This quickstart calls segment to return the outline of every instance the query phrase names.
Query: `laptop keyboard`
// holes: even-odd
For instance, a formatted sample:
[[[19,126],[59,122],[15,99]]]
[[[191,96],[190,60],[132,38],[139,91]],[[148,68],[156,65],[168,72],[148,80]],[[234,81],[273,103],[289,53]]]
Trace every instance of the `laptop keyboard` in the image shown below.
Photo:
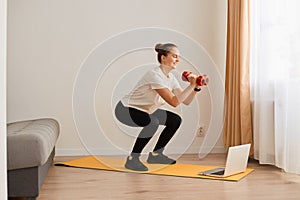
[[[216,175],[224,175],[225,170],[221,170],[216,172],[211,173],[211,174]]]

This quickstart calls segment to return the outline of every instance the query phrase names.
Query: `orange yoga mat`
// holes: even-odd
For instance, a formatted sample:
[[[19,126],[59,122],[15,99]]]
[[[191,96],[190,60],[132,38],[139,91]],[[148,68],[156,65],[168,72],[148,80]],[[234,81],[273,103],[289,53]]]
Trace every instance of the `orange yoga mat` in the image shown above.
[[[208,170],[215,168],[220,166],[207,166],[188,164],[183,164],[179,163],[172,165],[151,164],[145,163],[149,170],[145,172],[138,172],[126,169],[124,166],[125,160],[118,159],[99,156],[89,156],[81,158],[64,162],[59,162],[54,165],[59,166],[65,166],[82,168],[93,169],[106,170],[124,172],[133,172],[147,174],[163,175],[172,176],[184,177],[197,178],[210,179],[232,181],[239,181],[253,171],[255,169],[248,168],[245,172],[223,178],[218,178],[200,175],[197,174],[198,172]]]

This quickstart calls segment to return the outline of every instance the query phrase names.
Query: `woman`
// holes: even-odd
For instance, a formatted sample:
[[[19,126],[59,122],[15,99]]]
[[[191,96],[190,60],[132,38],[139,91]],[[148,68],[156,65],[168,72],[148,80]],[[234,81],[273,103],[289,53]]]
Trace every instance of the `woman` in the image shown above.
[[[176,108],[179,104],[183,103],[187,105],[191,103],[195,96],[195,95],[200,89],[196,82],[196,76],[192,74],[188,76],[189,86],[182,90],[175,76],[170,72],[175,69],[179,61],[179,51],[176,45],[169,43],[164,44],[156,44],[155,49],[160,66],[149,71],[141,78],[132,92],[124,97],[118,103],[115,110],[115,115],[119,121],[129,126],[138,127],[143,127],[136,140],[131,153],[127,158],[125,166],[128,169],[140,171],[146,171],[149,169],[140,160],[139,158],[142,151],[158,129],[159,125],[165,126],[159,137],[159,138],[153,152],[150,152],[148,157],[147,162],[151,164],[174,164],[177,162],[163,154],[164,149],[179,127],[181,123],[181,117],[175,113],[159,108],[166,103]]]

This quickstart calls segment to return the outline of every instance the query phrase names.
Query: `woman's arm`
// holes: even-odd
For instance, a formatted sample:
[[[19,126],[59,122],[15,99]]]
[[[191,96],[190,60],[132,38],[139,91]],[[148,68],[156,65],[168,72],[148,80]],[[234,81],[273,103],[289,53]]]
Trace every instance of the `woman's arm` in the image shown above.
[[[193,92],[191,92],[189,96],[182,102],[183,104],[188,105],[193,101],[195,97],[197,92],[193,90]],[[173,92],[177,97],[177,94],[179,94],[183,91],[179,88],[177,88],[173,90]]]
[[[179,88],[174,90],[173,93],[168,89],[167,88],[157,89],[156,90],[157,93],[170,105],[174,107],[176,107],[181,103],[187,104],[187,105],[193,100],[195,96],[195,92],[194,89],[196,85],[196,76],[194,75],[190,75],[188,78],[190,83],[191,84],[182,91]]]
[[[174,107],[177,107],[180,103],[184,102],[184,101],[193,91],[193,87],[189,85],[187,88],[180,93],[179,93],[176,95],[173,94],[168,88],[156,89],[156,92],[170,105]]]

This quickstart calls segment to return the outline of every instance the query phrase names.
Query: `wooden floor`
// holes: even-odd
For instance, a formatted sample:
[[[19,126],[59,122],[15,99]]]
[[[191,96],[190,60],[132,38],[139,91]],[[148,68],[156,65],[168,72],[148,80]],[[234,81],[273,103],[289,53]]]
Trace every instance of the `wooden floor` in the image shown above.
[[[137,200],[160,199],[177,199],[184,200],[201,199],[208,200],[213,199],[232,200],[236,199],[241,200],[253,200],[258,199],[271,200],[280,199],[284,200],[291,199],[300,199],[300,175],[283,173],[281,170],[275,167],[266,165],[259,165],[255,160],[249,161],[248,167],[256,169],[251,174],[238,182],[233,182],[192,178],[186,178],[154,175],[97,170],[55,166],[51,167],[40,194],[37,200],[111,200],[128,199]],[[207,165],[225,165],[225,154],[212,154],[201,160],[195,155],[184,155],[177,161],[181,163]],[[56,157],[54,162],[65,161],[77,158],[78,157]]]

